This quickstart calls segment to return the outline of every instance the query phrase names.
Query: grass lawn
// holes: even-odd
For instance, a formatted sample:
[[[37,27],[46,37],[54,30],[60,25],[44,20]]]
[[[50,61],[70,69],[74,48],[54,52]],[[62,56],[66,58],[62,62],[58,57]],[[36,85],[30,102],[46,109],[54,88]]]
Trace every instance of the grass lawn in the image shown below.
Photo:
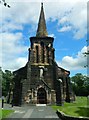
[[[4,110],[0,110],[0,118],[5,118],[9,116],[10,114],[14,112],[14,110],[8,110],[2,109]]]
[[[15,111],[13,110],[9,110],[1,109],[0,107],[0,120],[7,117],[12,113]],[[0,104],[2,102],[1,98],[0,100]]]
[[[73,116],[78,116],[89,117],[89,108],[87,100],[87,97],[78,97],[75,99],[77,100],[72,103],[67,103],[65,102],[63,106],[52,106],[53,109],[57,110],[58,109],[68,115]]]

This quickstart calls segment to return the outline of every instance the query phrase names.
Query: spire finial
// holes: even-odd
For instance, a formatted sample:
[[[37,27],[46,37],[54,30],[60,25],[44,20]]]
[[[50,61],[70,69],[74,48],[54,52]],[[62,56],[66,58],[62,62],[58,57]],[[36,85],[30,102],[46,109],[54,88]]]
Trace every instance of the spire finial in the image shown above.
[[[43,2],[41,2],[41,7],[43,7]]]
[[[46,29],[46,25],[44,12],[43,5],[43,1],[41,4],[41,9],[40,16],[39,20],[38,27],[36,35],[36,37],[44,37],[48,36],[47,30]]]

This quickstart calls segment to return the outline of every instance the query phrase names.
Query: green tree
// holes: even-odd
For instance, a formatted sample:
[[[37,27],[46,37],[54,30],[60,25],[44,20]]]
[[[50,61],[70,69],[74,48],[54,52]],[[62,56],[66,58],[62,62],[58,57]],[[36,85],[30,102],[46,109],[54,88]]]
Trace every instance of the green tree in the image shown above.
[[[75,76],[71,77],[71,81],[73,90],[74,91],[76,95],[81,96],[85,96],[89,95],[89,77],[81,74],[82,73],[77,73]]]
[[[0,98],[2,95],[2,74],[3,72],[0,66]]]
[[[11,90],[12,88],[13,90],[13,75],[11,71],[7,70],[4,71],[6,72],[2,72],[2,95],[7,96],[8,94]]]

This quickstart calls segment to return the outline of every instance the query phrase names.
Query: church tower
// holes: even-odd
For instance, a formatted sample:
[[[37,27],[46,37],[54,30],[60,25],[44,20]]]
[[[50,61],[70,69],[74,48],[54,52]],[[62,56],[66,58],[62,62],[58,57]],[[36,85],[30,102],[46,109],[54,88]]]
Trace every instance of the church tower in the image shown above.
[[[54,61],[54,53],[53,42],[54,38],[50,37],[48,37],[48,35],[46,25],[44,11],[43,6],[43,2],[41,5],[41,9],[39,21],[37,30],[36,35],[36,37],[31,37],[30,40],[31,44],[31,48],[29,50],[29,61],[34,64],[39,65],[43,65],[41,64],[45,65],[49,65],[49,64],[51,65],[53,59]]]
[[[28,63],[29,61],[32,69],[31,73],[33,74],[31,74],[32,78],[32,82],[33,84],[40,80],[41,78],[42,77],[43,77],[44,81],[46,82],[48,86],[53,88],[53,64],[52,66],[54,59],[54,53],[55,49],[53,48],[53,44],[54,38],[52,37],[48,37],[48,35],[46,25],[44,11],[43,7],[43,3],[41,3],[41,10],[39,19],[38,26],[36,34],[36,37],[31,37],[30,40],[31,44],[31,48],[29,48],[29,58]],[[48,77],[47,75],[46,72],[47,73],[49,73]],[[50,70],[50,74],[49,72]],[[41,73],[42,75],[41,77]],[[37,79],[38,77],[38,81]]]
[[[30,66],[30,71],[28,69],[28,77],[29,75],[30,72],[30,78],[29,76],[28,79],[29,83],[30,81],[30,85],[29,87],[31,91],[35,91],[32,93],[37,93],[37,98],[34,98],[38,100],[34,102],[36,103],[45,103],[45,104],[50,102],[51,101],[50,94],[51,96],[51,91],[54,90],[54,84],[55,86],[54,79],[54,69],[53,62],[55,58],[54,55],[55,48],[54,50],[53,45],[54,38],[52,37],[48,37],[48,34],[46,26],[45,16],[44,12],[43,3],[41,3],[41,10],[39,19],[38,26],[36,34],[36,37],[32,37],[30,38],[31,46],[29,49],[29,56],[28,63]],[[38,94],[42,93],[43,95],[41,96]],[[43,91],[38,91],[41,89]],[[43,98],[43,102],[42,101]]]

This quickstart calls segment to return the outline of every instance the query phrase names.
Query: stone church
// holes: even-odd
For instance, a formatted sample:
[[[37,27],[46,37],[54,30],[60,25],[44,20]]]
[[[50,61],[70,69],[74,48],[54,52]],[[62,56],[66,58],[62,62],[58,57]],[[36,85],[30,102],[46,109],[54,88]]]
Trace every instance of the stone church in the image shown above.
[[[68,71],[58,66],[55,60],[55,50],[53,47],[53,43],[54,39],[53,37],[49,37],[48,34],[46,26],[46,24],[44,12],[43,3],[41,5],[41,10],[36,35],[35,37],[31,37],[30,40],[31,45],[29,49],[28,61],[26,65],[23,67],[13,72],[14,76],[14,84],[15,82],[13,93],[13,104],[17,106],[25,104],[53,104],[62,105],[63,101],[70,102],[72,97],[71,98],[70,85],[70,79],[69,74],[70,76],[70,71]]]

